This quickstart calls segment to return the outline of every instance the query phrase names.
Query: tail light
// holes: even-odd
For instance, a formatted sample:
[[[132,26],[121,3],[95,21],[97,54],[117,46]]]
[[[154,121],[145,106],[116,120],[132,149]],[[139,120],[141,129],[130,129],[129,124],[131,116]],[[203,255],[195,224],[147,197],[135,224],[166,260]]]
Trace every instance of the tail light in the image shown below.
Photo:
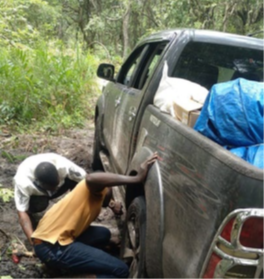
[[[206,271],[203,277],[204,278],[213,278],[214,272],[216,268],[216,267],[221,260],[221,259],[217,254],[213,253],[212,253],[209,261],[207,267]]]
[[[263,275],[263,227],[264,209],[241,209],[233,212],[224,220],[217,233],[211,246],[200,276],[204,278],[261,278]]]
[[[242,246],[247,247],[263,249],[263,218],[248,218],[244,223],[241,230],[240,237],[240,242]]]
[[[225,224],[224,228],[221,233],[221,237],[225,239],[229,242],[231,242],[231,233],[233,225],[235,219],[233,218],[231,219],[230,219],[226,225]]]

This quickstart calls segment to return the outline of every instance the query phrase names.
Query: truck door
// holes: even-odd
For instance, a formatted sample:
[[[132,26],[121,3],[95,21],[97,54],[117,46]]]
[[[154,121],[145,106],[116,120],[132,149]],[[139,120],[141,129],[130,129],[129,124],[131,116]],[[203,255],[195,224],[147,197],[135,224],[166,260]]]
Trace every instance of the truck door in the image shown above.
[[[116,168],[119,173],[125,173],[126,171],[129,155],[129,151],[130,145],[133,140],[132,133],[136,115],[143,96],[144,88],[149,78],[153,72],[158,61],[167,43],[168,42],[155,42],[142,45],[135,49],[122,66],[118,74],[116,83],[112,83],[106,88],[108,91],[106,99],[106,103],[104,119],[104,134],[108,150],[111,156],[111,159]]]

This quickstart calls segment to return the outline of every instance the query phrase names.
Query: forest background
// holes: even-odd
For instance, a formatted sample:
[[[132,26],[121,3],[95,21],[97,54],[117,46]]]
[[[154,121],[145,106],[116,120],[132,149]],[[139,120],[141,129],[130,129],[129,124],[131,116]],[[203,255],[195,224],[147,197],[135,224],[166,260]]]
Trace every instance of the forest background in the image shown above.
[[[20,132],[30,129],[55,132],[67,128],[83,125],[85,119],[92,119],[95,101],[99,93],[96,81],[96,70],[99,63],[106,62],[113,63],[117,68],[141,38],[153,32],[169,28],[179,28],[184,27],[216,30],[240,34],[252,34],[257,37],[263,37],[263,32],[257,34],[253,33],[263,30],[263,0],[257,0],[119,0],[0,0],[0,133],[7,128]]]

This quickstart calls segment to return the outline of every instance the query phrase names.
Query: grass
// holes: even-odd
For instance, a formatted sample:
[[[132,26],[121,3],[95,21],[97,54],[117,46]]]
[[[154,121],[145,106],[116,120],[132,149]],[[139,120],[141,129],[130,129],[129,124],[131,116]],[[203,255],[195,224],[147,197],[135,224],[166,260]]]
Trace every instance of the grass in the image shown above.
[[[0,48],[0,123],[1,127],[10,127],[17,131],[31,129],[57,130],[61,128],[69,128],[75,126],[82,126],[85,119],[92,119],[94,112],[93,104],[99,94],[96,82],[95,76],[98,60],[95,56],[81,51],[79,45],[74,49],[67,49],[62,43],[58,42],[40,43],[34,49],[27,47],[18,47]]]

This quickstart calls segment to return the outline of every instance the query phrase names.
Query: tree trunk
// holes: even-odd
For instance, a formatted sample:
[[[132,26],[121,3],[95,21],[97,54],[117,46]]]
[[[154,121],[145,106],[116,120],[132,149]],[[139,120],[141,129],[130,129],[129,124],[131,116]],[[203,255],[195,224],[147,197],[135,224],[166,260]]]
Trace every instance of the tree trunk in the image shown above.
[[[127,56],[129,48],[130,43],[129,40],[129,22],[131,10],[131,5],[130,1],[132,0],[128,0],[127,3],[127,8],[125,14],[123,18],[123,57],[125,58]]]

